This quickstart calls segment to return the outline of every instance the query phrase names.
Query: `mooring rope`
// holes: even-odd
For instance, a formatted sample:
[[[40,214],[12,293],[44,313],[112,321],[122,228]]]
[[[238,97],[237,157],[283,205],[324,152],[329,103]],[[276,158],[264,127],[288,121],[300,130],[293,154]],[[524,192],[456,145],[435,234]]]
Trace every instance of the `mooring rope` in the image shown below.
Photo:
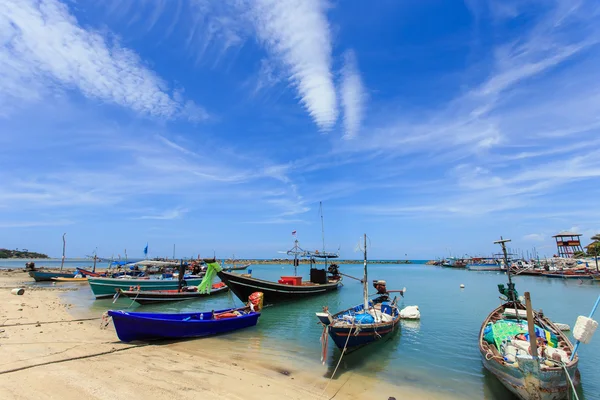
[[[567,377],[568,382],[572,388],[573,394],[576,400],[579,400],[576,390],[575,386],[569,374],[565,363],[561,362],[560,363],[560,364],[564,370]]]
[[[346,353],[347,346],[349,341],[350,335],[355,324],[355,323],[354,319],[351,327],[350,327],[344,347],[342,350],[342,353],[334,370],[327,384],[323,390],[321,394],[322,397],[333,379],[343,358],[343,357]]]

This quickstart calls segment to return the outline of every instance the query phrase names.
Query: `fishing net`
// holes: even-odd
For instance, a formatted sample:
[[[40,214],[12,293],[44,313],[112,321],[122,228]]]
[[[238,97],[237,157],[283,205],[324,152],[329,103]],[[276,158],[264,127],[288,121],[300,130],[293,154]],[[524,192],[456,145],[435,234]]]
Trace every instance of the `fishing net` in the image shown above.
[[[212,287],[212,283],[214,279],[218,272],[223,270],[217,262],[212,263],[207,263],[207,270],[205,275],[198,287],[198,293],[210,294]]]

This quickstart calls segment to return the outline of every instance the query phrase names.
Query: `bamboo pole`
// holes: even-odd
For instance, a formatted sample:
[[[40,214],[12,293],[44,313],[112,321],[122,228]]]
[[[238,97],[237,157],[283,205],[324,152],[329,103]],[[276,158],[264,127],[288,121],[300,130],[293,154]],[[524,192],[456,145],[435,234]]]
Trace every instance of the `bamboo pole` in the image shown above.
[[[535,359],[538,355],[537,348],[537,342],[535,332],[535,327],[532,307],[531,305],[530,292],[525,292],[524,294],[526,302],[526,308],[528,327],[529,337],[531,349],[531,354]],[[518,315],[518,309],[517,312]]]
[[[63,242],[63,249],[62,254],[61,265],[60,269],[62,272],[63,268],[65,259],[66,243],[66,238],[65,240],[66,233],[64,233],[62,238]]]

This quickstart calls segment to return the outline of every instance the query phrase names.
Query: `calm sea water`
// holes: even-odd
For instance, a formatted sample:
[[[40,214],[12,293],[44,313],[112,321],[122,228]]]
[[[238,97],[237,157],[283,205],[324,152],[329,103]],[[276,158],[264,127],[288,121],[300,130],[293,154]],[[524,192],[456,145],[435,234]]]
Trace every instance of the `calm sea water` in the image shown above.
[[[406,287],[407,291],[401,305],[419,305],[423,318],[418,322],[403,322],[400,331],[388,340],[365,348],[344,357],[335,378],[340,379],[350,372],[374,377],[405,386],[413,386],[435,392],[453,395],[457,398],[501,400],[514,398],[496,379],[483,368],[477,347],[478,333],[482,322],[489,312],[500,304],[497,284],[507,282],[506,274],[491,272],[477,272],[420,265],[374,265],[369,266],[369,279],[386,279],[390,290]],[[331,374],[339,358],[339,351],[330,345],[328,362],[324,367],[320,363],[320,336],[322,329],[314,315],[326,305],[333,312],[361,303],[362,289],[360,282],[345,278],[344,285],[339,291],[314,298],[265,308],[257,327],[222,337],[224,341],[235,339],[251,343],[262,352],[284,354],[288,362],[301,368],[308,368],[322,375]],[[600,285],[589,282],[522,276],[514,278],[519,294],[530,291],[534,308],[543,310],[554,321],[573,325],[578,315],[588,315],[600,291]],[[127,308],[157,311],[184,311],[217,309],[242,304],[232,294],[217,296],[205,300],[141,307],[126,299],[120,299],[114,304],[109,300],[94,300],[89,287],[83,284],[80,291],[66,292],[67,299],[81,311],[96,313],[111,308]],[[580,347],[580,369],[582,376],[581,399],[600,399],[600,382],[597,378],[600,371],[600,337],[598,333],[591,343]],[[280,276],[293,274],[293,266],[252,265],[253,276],[274,280]],[[342,272],[358,277],[362,275],[362,265],[341,265]],[[189,346],[202,348],[202,339],[188,342]],[[308,278],[308,267],[300,268]]]
[[[25,264],[30,261],[33,261],[37,267],[60,268],[61,264],[61,259],[0,259],[0,269],[21,269],[25,268]],[[93,267],[93,260],[87,259],[66,259],[63,268],[68,269],[72,269],[79,267],[86,269]],[[106,268],[110,262],[107,261],[97,262],[97,268]]]

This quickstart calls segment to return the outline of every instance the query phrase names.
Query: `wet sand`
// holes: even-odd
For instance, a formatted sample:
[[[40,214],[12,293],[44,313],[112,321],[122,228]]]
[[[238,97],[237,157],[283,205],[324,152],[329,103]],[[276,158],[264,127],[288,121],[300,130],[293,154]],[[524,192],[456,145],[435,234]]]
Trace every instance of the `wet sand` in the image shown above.
[[[83,317],[69,311],[74,307],[63,300],[65,291],[77,289],[51,284],[43,287],[34,285],[28,275],[21,271],[0,271],[0,391],[3,399],[133,399],[141,398],[164,399],[179,398],[188,399],[350,399],[363,400],[400,398],[423,399],[450,399],[451,397],[411,387],[398,386],[351,373],[331,381],[323,376],[323,372],[302,365],[284,352],[264,354],[252,347],[252,341],[236,341],[235,335],[167,343],[163,342],[127,344],[119,342],[111,322],[101,330],[101,312]],[[10,288],[25,287],[25,294],[21,296],[10,294]]]

